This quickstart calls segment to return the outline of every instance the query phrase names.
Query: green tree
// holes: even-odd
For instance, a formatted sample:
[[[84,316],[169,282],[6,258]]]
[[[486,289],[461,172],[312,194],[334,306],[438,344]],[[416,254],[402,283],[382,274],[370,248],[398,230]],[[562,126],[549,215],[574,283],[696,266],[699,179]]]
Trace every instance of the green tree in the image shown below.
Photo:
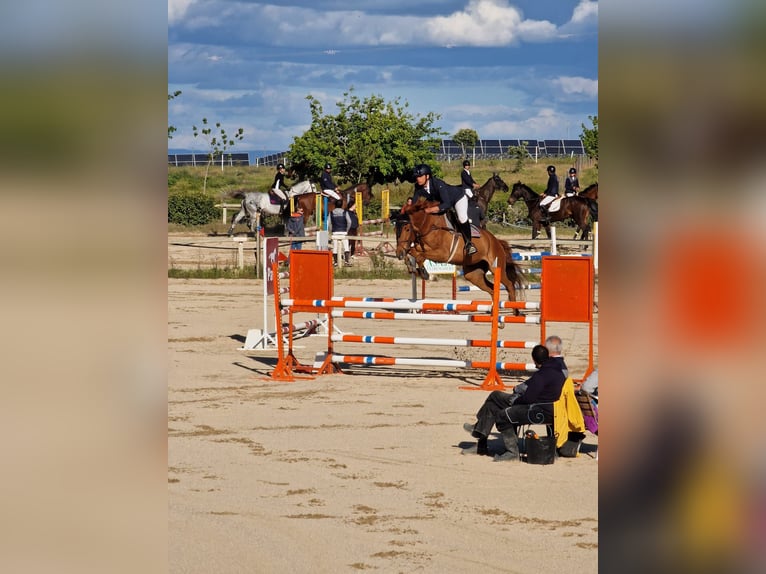
[[[581,124],[583,131],[580,137],[582,141],[586,153],[589,157],[595,159],[598,163],[598,116],[588,116],[592,123],[593,127],[589,129],[583,124]]]
[[[474,130],[465,128],[460,130],[452,136],[452,139],[461,145],[464,158],[467,154],[466,152],[467,148],[474,149],[480,139],[478,133]]]
[[[177,129],[175,126],[169,125],[168,128],[168,139],[173,139],[173,135],[171,135],[177,131]],[[176,90],[173,94],[168,94],[168,101],[170,101],[175,98],[179,96],[182,92],[180,90]]]
[[[202,118],[202,129],[193,125],[193,134],[195,138],[199,136],[206,140],[208,147],[207,157],[208,161],[206,166],[203,187],[203,194],[206,190],[206,185],[210,166],[219,156],[221,159],[221,167],[223,172],[224,167],[223,160],[225,156],[225,152],[235,145],[236,141],[243,140],[244,130],[240,127],[233,136],[229,136],[218,121],[215,125],[215,134],[213,128],[209,126],[207,118]]]
[[[309,102],[312,119],[311,126],[304,134],[295,138],[287,154],[294,170],[299,177],[318,178],[325,162],[331,162],[338,179],[355,184],[365,180],[369,185],[407,178],[414,163],[435,162],[434,152],[444,132],[433,125],[441,116],[430,112],[424,116],[414,115],[408,111],[409,104],[397,98],[388,102],[379,95],[373,95],[363,99],[355,95],[352,86],[343,96],[343,100],[337,103],[338,115],[325,115],[321,103],[311,95],[305,97]]]
[[[518,173],[523,169],[524,161],[528,156],[527,141],[522,141],[520,146],[508,146],[507,153],[511,159],[515,160],[511,169],[511,173]]]

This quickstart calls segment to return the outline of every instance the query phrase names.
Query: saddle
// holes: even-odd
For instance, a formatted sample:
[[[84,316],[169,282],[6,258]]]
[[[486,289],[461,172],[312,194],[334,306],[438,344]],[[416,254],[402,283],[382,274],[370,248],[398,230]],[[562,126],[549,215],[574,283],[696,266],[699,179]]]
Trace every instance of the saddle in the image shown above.
[[[448,210],[446,219],[448,228],[451,232],[460,234],[460,231],[458,229],[458,222],[457,217],[453,210]],[[470,224],[471,230],[471,238],[477,238],[481,236],[480,229],[472,223]]]
[[[549,205],[548,203],[548,212],[551,213],[558,211],[560,209],[562,200],[565,198],[563,197],[557,197],[557,198],[553,200]]]
[[[280,205],[282,204],[282,200],[271,190],[269,190],[268,194],[270,202],[273,205]]]

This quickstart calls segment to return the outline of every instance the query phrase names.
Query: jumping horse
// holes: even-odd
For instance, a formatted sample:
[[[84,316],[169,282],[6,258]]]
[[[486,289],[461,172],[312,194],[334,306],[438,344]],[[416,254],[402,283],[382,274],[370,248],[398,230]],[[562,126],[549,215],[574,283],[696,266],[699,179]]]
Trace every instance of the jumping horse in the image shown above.
[[[537,237],[541,227],[545,228],[548,237],[551,238],[550,222],[563,221],[571,218],[577,226],[574,238],[580,230],[580,240],[586,240],[590,232],[590,218],[597,222],[597,204],[594,200],[577,196],[561,198],[559,209],[548,213],[548,218],[544,220],[542,212],[539,206],[542,196],[520,181],[513,185],[508,200],[508,204],[512,205],[519,199],[524,201],[528,210],[528,216],[532,223],[532,240]]]
[[[403,210],[409,217],[409,222],[402,224],[397,241],[396,255],[400,259],[404,259],[410,272],[419,274],[425,278],[429,277],[423,263],[426,259],[436,262],[450,263],[462,266],[464,276],[467,280],[492,296],[494,285],[487,277],[487,273],[491,272],[495,262],[501,271],[500,280],[507,290],[509,301],[516,301],[516,286],[521,286],[524,280],[521,271],[512,258],[510,245],[505,241],[500,240],[487,230],[480,230],[480,236],[471,240],[477,248],[477,253],[465,256],[463,235],[456,231],[449,223],[445,214],[429,214],[424,209],[439,203],[421,200]]]
[[[481,222],[480,226],[482,229],[486,228],[486,216],[488,212],[488,206],[495,192],[498,190],[505,192],[509,191],[508,185],[503,181],[497,173],[493,173],[493,175],[479,188],[473,191],[474,196],[485,217]]]

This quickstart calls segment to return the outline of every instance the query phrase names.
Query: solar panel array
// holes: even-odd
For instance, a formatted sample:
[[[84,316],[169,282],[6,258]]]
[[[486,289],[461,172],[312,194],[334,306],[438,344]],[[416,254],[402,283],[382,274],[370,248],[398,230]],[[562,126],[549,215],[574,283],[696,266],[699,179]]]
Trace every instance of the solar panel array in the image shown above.
[[[207,165],[209,160],[209,155],[204,153],[191,153],[189,154],[168,154],[168,165],[179,167],[192,167],[196,166],[203,167]],[[239,153],[227,153],[223,158],[223,166],[246,166],[250,165],[249,155],[246,151]],[[214,157],[213,165],[222,165],[221,154]]]
[[[533,158],[550,157],[569,157],[586,155],[583,143],[580,139],[544,140],[538,140],[534,138],[521,138],[517,139],[483,139],[478,141],[475,150],[467,149],[465,154],[462,146],[456,141],[449,139],[442,140],[441,144],[436,151],[436,158],[441,161],[459,159],[466,156],[478,159],[497,159],[509,157],[509,149],[517,147],[524,147],[529,157]],[[195,154],[168,154],[168,165],[182,167],[207,165],[208,159],[207,154],[197,153]],[[287,151],[255,158],[255,165],[268,166],[274,166],[286,160]],[[241,165],[250,165],[249,153],[227,153],[224,159],[224,165],[228,166]],[[214,163],[220,166],[221,160],[219,155]]]

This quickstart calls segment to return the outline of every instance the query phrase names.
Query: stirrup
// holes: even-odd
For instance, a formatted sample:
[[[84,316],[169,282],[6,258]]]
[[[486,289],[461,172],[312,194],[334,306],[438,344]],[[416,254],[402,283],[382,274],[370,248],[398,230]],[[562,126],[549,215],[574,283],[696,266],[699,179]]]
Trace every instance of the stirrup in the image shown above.
[[[478,250],[477,249],[471,241],[467,242],[465,246],[465,251],[467,255],[471,255],[476,254]]]

